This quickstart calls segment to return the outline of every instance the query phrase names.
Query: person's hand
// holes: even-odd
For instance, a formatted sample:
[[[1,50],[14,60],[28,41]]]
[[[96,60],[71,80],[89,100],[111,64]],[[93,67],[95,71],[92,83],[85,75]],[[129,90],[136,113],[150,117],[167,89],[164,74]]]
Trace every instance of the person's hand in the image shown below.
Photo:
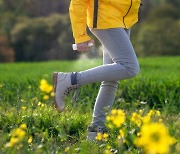
[[[77,46],[77,50],[81,52],[85,52],[89,50],[88,42],[89,43],[93,43],[94,45],[94,40],[91,39],[91,40],[81,43],[76,44]]]

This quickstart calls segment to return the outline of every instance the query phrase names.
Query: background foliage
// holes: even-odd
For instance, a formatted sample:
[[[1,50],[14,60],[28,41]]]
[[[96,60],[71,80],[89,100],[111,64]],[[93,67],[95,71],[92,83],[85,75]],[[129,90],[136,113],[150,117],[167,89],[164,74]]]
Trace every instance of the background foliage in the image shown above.
[[[0,62],[23,61],[40,61],[56,59],[75,59],[79,57],[78,53],[72,52],[71,45],[73,42],[72,32],[68,13],[68,9],[70,0],[30,0],[0,0],[0,37],[5,39],[0,39]],[[180,47],[179,43],[180,37],[180,16],[178,12],[180,8],[180,4],[179,0],[144,0],[144,4],[140,10],[140,18],[139,23],[132,28],[131,38],[138,56],[161,55],[180,55]],[[12,51],[7,53],[10,56],[6,56],[8,49]],[[100,43],[96,43],[98,47]]]

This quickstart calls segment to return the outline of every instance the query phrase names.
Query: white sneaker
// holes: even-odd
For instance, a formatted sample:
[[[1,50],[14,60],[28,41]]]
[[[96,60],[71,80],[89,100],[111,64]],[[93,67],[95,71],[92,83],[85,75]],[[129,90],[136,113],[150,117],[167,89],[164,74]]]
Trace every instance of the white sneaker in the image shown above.
[[[57,110],[60,112],[64,111],[65,106],[64,101],[65,95],[67,95],[69,91],[73,89],[77,89],[79,87],[77,83],[76,76],[76,74],[72,73],[66,73],[58,72],[54,72],[53,75],[54,91],[55,96],[54,97],[54,104]]]

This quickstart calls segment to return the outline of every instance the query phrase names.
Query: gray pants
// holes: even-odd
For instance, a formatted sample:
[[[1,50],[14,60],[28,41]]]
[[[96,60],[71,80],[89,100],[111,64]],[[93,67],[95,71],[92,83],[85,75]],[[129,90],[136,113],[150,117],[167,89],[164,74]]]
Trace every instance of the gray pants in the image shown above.
[[[96,36],[103,46],[103,65],[94,68],[79,72],[77,77],[78,83],[81,86],[89,83],[98,82],[102,82],[100,88],[95,104],[94,109],[93,116],[92,125],[103,125],[105,122],[106,118],[106,114],[111,108],[114,101],[116,92],[118,87],[118,81],[121,80],[131,78],[135,76],[139,73],[139,66],[136,55],[135,53],[129,37],[130,35],[130,31],[125,29],[119,28],[114,28],[110,29],[100,30],[95,29],[91,29],[91,32]]]

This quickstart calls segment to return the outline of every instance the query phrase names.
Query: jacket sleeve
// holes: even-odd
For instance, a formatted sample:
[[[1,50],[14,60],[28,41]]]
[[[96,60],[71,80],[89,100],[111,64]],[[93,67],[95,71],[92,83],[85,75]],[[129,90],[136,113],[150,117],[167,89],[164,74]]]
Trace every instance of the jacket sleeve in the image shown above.
[[[91,39],[87,34],[86,27],[87,29],[87,16],[86,12],[88,3],[89,0],[71,0],[70,6],[69,9],[70,17],[73,33],[73,35],[75,39],[75,43],[80,43],[88,41]]]

